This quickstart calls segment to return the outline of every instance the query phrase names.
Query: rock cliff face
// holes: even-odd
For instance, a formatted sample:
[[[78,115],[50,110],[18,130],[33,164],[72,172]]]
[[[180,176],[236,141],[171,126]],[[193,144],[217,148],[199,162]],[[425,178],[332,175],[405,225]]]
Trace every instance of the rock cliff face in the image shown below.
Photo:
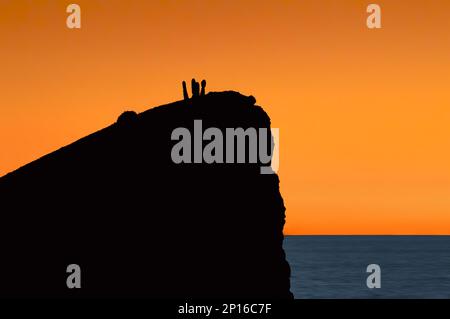
[[[261,163],[247,164],[174,163],[171,157],[172,148],[178,142],[171,139],[173,128],[184,127],[193,132],[194,120],[202,120],[203,128],[270,128],[270,119],[261,107],[255,105],[255,99],[232,91],[215,93],[154,108],[142,113],[126,112],[112,125],[41,158],[5,176],[0,179],[0,225],[1,229],[0,296],[67,297],[260,297],[292,298],[289,288],[290,270],[282,246],[285,209],[279,190],[278,176],[260,174]],[[66,284],[68,264],[78,264],[81,268],[81,289],[68,289]]]

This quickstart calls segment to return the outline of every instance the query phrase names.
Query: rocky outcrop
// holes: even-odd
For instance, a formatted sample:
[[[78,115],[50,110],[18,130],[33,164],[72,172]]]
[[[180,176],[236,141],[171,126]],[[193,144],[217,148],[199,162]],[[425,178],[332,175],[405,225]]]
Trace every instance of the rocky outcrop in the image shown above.
[[[114,124],[37,160],[1,178],[0,183],[1,231],[0,296],[79,297],[259,297],[292,298],[289,288],[290,269],[282,247],[285,209],[280,193],[278,175],[260,174],[261,163],[240,164],[173,163],[171,152],[175,142],[171,138],[172,131],[178,127],[193,128],[194,120],[202,120],[203,127],[243,127],[270,128],[270,119],[261,107],[255,105],[255,99],[232,91],[213,93],[150,109],[142,113],[127,112]],[[82,289],[68,289],[66,285],[66,266],[77,263],[81,268]]]

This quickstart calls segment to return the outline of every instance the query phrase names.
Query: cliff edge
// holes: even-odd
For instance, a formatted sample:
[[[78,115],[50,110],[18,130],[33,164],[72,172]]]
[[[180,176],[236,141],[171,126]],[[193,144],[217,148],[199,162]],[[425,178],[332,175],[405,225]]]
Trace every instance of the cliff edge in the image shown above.
[[[150,109],[142,113],[126,112],[114,124],[43,157],[11,173],[0,178],[0,225],[1,229],[0,296],[16,297],[183,297],[292,298],[289,288],[290,270],[282,247],[285,209],[279,189],[279,180],[277,174],[260,174],[261,163],[204,163],[195,163],[194,136],[192,136],[192,163],[175,163],[172,152],[179,141],[173,139],[173,129],[182,127],[194,132],[196,120],[201,120],[202,128],[270,128],[270,119],[260,106],[256,106],[254,98],[229,91],[214,92]],[[75,263],[81,267],[81,289],[68,289],[66,267]]]

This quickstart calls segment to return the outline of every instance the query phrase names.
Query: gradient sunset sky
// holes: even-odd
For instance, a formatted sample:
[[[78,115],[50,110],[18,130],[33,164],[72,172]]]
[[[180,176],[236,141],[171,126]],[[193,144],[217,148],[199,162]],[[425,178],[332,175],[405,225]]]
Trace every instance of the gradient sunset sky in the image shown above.
[[[254,95],[271,117],[273,127],[280,128],[280,168],[281,190],[287,210],[286,234],[450,234],[450,1],[371,1],[348,0],[336,1],[239,0],[182,1],[92,0],[80,1],[38,0],[0,0],[0,176],[37,158],[114,122],[120,113],[129,108],[138,112],[182,98],[181,81],[193,78],[208,80],[208,91],[235,90],[247,95]],[[371,3],[380,4],[382,11],[382,29],[371,30],[366,27],[366,6]],[[66,8],[71,2],[81,5],[82,29],[73,31],[66,27]]]

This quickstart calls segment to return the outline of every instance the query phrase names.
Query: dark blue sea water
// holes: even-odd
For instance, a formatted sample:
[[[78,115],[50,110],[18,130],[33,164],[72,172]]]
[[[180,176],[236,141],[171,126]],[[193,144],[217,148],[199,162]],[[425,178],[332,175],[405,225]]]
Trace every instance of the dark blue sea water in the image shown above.
[[[291,267],[291,290],[296,298],[450,298],[450,236],[285,236],[284,248]],[[378,264],[381,268],[381,288],[369,289],[366,284],[366,280],[369,275],[366,271],[369,264]]]

